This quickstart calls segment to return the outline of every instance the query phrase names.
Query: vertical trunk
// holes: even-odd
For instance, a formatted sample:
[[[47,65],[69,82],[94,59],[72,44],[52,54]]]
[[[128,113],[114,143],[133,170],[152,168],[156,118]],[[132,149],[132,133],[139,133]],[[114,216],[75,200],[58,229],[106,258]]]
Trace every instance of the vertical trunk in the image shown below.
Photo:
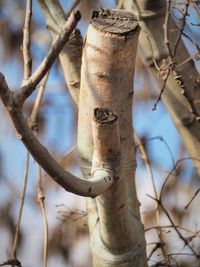
[[[83,53],[81,75],[81,83],[79,109],[78,138],[78,147],[81,167],[83,175],[85,179],[90,179],[93,153],[92,121],[93,111],[96,107],[108,108],[114,111],[117,115],[119,120],[121,155],[120,166],[121,166],[120,179],[109,191],[93,200],[87,199],[88,211],[88,216],[93,256],[95,266],[109,267],[110,266],[120,266],[143,267],[147,265],[146,258],[144,235],[143,227],[140,220],[139,209],[139,204],[137,199],[134,178],[135,166],[135,159],[134,142],[132,132],[132,104],[134,67],[139,31],[137,20],[133,14],[125,11],[103,10],[100,12],[94,12],[92,21],[89,27],[85,41]]]
[[[80,80],[81,57],[82,51],[82,38],[79,30],[77,28],[71,35],[69,42],[66,44],[59,55],[59,57],[63,71],[64,77],[70,94],[73,100],[77,107],[78,107]],[[66,21],[67,17],[58,0],[38,0],[45,17],[47,26],[52,36],[53,40],[55,40]]]

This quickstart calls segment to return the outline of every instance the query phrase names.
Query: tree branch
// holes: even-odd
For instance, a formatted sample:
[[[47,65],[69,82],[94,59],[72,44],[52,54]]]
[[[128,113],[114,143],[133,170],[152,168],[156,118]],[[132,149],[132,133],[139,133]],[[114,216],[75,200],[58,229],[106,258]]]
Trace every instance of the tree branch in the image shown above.
[[[152,168],[151,169],[150,161],[149,161],[147,153],[143,144],[136,132],[134,132],[134,138],[138,145],[139,150],[141,154],[142,159],[143,159],[146,166],[147,171],[152,185],[154,196],[157,200],[158,199],[158,195],[155,183],[155,181]],[[160,243],[159,243],[161,250],[162,251],[165,263],[167,262],[167,253],[164,238],[163,232],[161,228],[159,229],[158,227],[157,232],[158,236],[160,240]],[[156,226],[159,226],[160,224],[160,210],[159,206],[156,201],[155,204],[155,216]]]
[[[77,108],[78,107],[80,86],[80,76],[81,62],[83,42],[80,32],[77,28],[71,35],[69,41],[64,47],[62,51],[59,56],[65,80],[70,94]],[[66,20],[66,15],[60,4],[58,0],[37,0],[44,14],[47,26],[54,40],[57,38],[58,31],[62,28]],[[69,14],[70,12],[66,13]]]
[[[79,195],[91,197],[95,197],[101,194],[107,190],[113,183],[114,179],[113,175],[106,171],[103,177],[95,174],[89,181],[81,179],[64,170],[53,158],[48,151],[37,139],[29,127],[27,122],[22,113],[19,107],[18,103],[16,103],[12,93],[8,87],[8,86],[3,75],[0,72],[0,95],[3,102],[6,107],[9,114],[11,118],[17,132],[20,138],[26,147],[33,157],[48,174],[56,182],[66,190]]]
[[[37,123],[37,117],[38,111],[40,107],[42,100],[44,92],[49,75],[49,72],[47,72],[47,73],[42,81],[40,85],[36,99],[34,103],[32,111],[28,119],[29,127],[37,133],[37,128],[38,130]]]
[[[40,165],[38,165],[38,174],[37,191],[37,201],[40,207],[42,215],[44,230],[44,236],[43,253],[43,266],[46,267],[47,267],[48,251],[49,230],[48,222],[47,218],[45,202],[45,196],[43,186],[43,182],[42,169]]]
[[[95,119],[92,124],[92,128],[94,145],[94,150],[92,164],[92,173],[100,172],[108,170],[112,173],[115,173],[116,184],[106,192],[96,198],[99,218],[100,218],[99,224],[100,234],[103,243],[113,251],[121,251],[124,249],[132,248],[133,244],[134,235],[133,235],[128,213],[127,197],[125,194],[126,191],[125,184],[121,175],[120,142],[120,133],[118,120],[116,115],[111,112],[107,109],[103,109],[97,108],[94,115]]]
[[[24,174],[22,187],[21,194],[21,199],[19,211],[17,224],[16,227],[14,237],[13,247],[12,250],[12,254],[11,258],[17,260],[17,247],[19,238],[19,234],[21,222],[23,209],[24,205],[26,192],[27,186],[28,177],[29,173],[29,160],[30,156],[28,152],[28,150],[26,156],[26,161],[25,174]],[[13,266],[15,266],[14,264]]]
[[[32,70],[32,62],[30,48],[31,43],[30,30],[31,25],[32,9],[32,0],[27,0],[25,18],[25,20],[23,32],[23,52],[24,70],[24,82],[31,76]]]
[[[37,69],[16,94],[16,102],[20,103],[22,105],[26,99],[30,96],[35,89],[35,88],[45,75],[48,71],[56,59],[63,47],[69,39],[71,33],[72,33],[81,17],[80,13],[78,10],[76,13],[72,13],[69,17],[63,28],[63,29],[55,41],[53,42],[51,47],[46,56],[41,63]]]

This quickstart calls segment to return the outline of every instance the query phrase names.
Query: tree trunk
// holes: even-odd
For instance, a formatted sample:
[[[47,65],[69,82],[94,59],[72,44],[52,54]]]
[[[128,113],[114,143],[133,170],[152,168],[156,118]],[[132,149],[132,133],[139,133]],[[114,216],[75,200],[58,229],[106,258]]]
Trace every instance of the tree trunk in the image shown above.
[[[135,166],[135,155],[132,125],[132,112],[133,78],[139,28],[138,23],[134,15],[130,12],[109,10],[103,10],[100,12],[94,12],[92,21],[89,27],[85,41],[83,52],[81,75],[81,84],[79,106],[78,137],[78,147],[80,162],[80,166],[85,179],[91,179],[91,167],[93,170],[94,164],[92,161],[93,155],[92,118],[94,109],[98,107],[111,109],[119,117],[120,145],[121,152],[120,165],[120,176],[118,181],[105,193],[94,199],[87,198],[88,218],[94,266],[108,267],[111,266],[121,266],[142,267],[147,266],[146,253],[146,248],[144,238],[144,230],[140,220],[139,207],[139,203],[137,199],[134,178]]]
[[[59,55],[59,57],[63,72],[66,83],[70,94],[77,108],[78,108],[80,81],[81,56],[82,54],[82,38],[79,30],[77,28],[71,35],[69,42],[66,44]],[[55,40],[66,21],[67,17],[58,0],[37,0],[44,14],[47,26],[52,36],[53,40]]]

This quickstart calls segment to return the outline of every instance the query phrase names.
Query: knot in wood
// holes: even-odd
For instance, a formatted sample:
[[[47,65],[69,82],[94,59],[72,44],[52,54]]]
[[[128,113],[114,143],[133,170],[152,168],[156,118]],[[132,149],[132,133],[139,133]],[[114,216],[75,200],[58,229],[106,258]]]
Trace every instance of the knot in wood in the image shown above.
[[[114,114],[111,110],[107,108],[102,108],[98,107],[94,109],[94,116],[96,123],[98,123],[102,125],[111,124],[112,124],[117,121],[118,118],[116,114]]]

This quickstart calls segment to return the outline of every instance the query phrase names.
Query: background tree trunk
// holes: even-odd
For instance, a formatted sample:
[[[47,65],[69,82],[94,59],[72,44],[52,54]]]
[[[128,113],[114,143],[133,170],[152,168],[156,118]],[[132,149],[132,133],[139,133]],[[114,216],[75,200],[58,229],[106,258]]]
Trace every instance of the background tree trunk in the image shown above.
[[[200,107],[199,103],[200,95],[200,90],[198,90],[200,85],[199,73],[196,69],[192,59],[179,67],[179,64],[190,57],[190,56],[181,39],[180,39],[177,45],[178,48],[173,58],[174,62],[174,72],[170,71],[169,77],[166,82],[166,87],[162,95],[162,99],[165,105],[168,110],[175,125],[180,134],[186,149],[193,161],[193,163],[197,170],[198,174],[200,174],[200,162],[199,158],[200,152],[200,124],[199,120],[200,114]],[[169,52],[167,48],[166,40],[164,38],[163,26],[165,21],[166,11],[166,0],[161,0],[157,1],[147,0],[140,1],[124,0],[123,3],[123,7],[128,10],[133,12],[139,16],[141,29],[142,28],[139,40],[140,55],[150,74],[152,74],[156,81],[159,89],[163,87],[163,81],[162,77],[159,77],[158,72],[153,63],[153,58],[157,61],[158,65],[161,65],[163,59],[167,60],[169,56]],[[176,29],[176,27],[171,17],[169,17],[169,23],[167,30],[169,34],[169,44],[173,52],[174,48],[181,31],[170,31]],[[147,35],[150,41],[147,40]]]

